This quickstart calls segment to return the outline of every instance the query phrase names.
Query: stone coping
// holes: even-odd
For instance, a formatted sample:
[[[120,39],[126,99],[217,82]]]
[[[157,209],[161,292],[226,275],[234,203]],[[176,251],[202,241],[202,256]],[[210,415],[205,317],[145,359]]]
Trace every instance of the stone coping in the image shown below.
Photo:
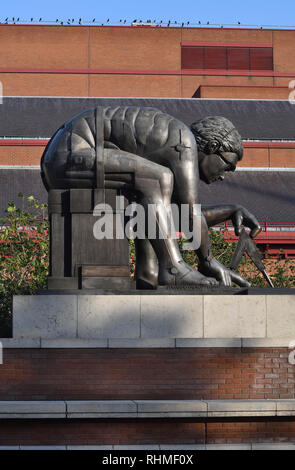
[[[268,400],[263,400],[125,400],[85,401],[0,401],[0,419],[87,419],[150,418],[177,418],[252,417],[284,417],[295,416],[295,399],[288,399]]]
[[[59,295],[13,296],[13,338],[31,341],[38,347],[64,347],[60,344],[71,346],[73,340],[78,347],[117,347],[198,347],[200,340],[225,340],[229,347],[236,343],[240,347],[287,347],[291,341],[295,339],[295,295],[189,295]]]
[[[47,339],[40,338],[0,338],[0,346],[4,349],[36,349],[85,349],[107,348],[111,349],[122,348],[134,349],[147,348],[241,348],[295,348],[295,337],[283,338],[137,338],[126,338],[122,339],[118,338],[94,339],[67,338]]]
[[[247,288],[243,287],[228,287],[222,286],[200,287],[198,288],[190,286],[173,286],[169,287],[163,286],[158,286],[158,288],[154,290],[140,290],[132,289],[123,291],[108,289],[81,289],[77,290],[71,289],[49,289],[37,291],[36,295],[138,295],[142,296],[157,295],[161,296],[164,295],[243,295],[295,295],[295,288],[278,288],[262,287],[264,288],[254,287]]]
[[[48,451],[52,450],[54,451],[59,450],[63,451],[67,450],[90,451],[98,451],[109,450],[120,451],[132,450],[136,451],[155,450],[159,451],[164,450],[170,451],[177,450],[193,451],[204,450],[249,450],[295,450],[295,444],[286,442],[284,443],[280,443],[258,442],[260,443],[224,444],[194,444],[172,445],[166,444],[144,445],[77,445],[37,446],[25,446],[21,445],[15,446],[0,446],[0,451],[5,450],[43,450]]]

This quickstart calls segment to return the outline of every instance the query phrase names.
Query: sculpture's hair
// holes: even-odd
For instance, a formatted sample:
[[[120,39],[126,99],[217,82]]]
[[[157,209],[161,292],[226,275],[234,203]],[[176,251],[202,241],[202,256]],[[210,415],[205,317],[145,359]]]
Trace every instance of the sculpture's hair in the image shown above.
[[[208,142],[215,140],[221,145],[224,151],[235,152],[241,161],[243,154],[243,149],[241,136],[232,123],[227,118],[220,116],[209,116],[192,123],[190,126],[200,150],[205,151]]]

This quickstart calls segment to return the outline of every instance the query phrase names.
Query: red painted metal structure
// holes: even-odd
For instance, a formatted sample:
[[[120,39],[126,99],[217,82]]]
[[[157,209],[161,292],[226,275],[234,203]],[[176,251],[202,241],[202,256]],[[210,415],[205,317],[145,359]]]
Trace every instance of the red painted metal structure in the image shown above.
[[[261,222],[262,232],[255,238],[255,242],[261,251],[271,257],[276,258],[291,258],[295,259],[295,224],[287,223],[275,223]],[[233,226],[229,223],[225,224],[226,231],[224,234],[224,238],[231,242],[236,242],[238,238],[235,234]]]

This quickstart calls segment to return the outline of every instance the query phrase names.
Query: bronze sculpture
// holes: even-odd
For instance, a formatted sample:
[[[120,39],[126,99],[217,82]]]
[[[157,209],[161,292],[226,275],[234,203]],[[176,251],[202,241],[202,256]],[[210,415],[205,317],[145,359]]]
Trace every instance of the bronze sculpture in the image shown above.
[[[243,154],[241,137],[231,122],[225,118],[218,116],[204,118],[192,124],[190,129],[180,121],[154,108],[140,107],[103,107],[90,109],[74,117],[60,128],[51,139],[44,152],[41,163],[43,181],[47,189],[92,188],[102,183],[105,188],[122,188],[131,200],[135,199],[147,210],[149,204],[155,204],[157,208],[155,217],[158,222],[167,217],[173,218],[169,208],[172,200],[178,204],[188,204],[192,224],[194,219],[193,205],[199,203],[199,179],[209,184],[224,178],[226,172],[234,171]],[[208,228],[223,221],[232,220],[237,236],[240,232],[242,224],[251,229],[251,236],[255,237],[260,230],[259,224],[254,215],[238,204],[229,204],[213,206],[202,206],[201,231],[201,244],[197,251],[199,262],[197,272],[183,261],[176,241],[167,233],[164,239],[136,239],[136,271],[138,287],[165,285],[181,285],[214,286],[219,284],[229,286],[233,282],[240,286],[249,286],[248,282],[236,273],[225,267],[211,255],[208,233]],[[103,160],[98,158],[98,134],[103,145]]]

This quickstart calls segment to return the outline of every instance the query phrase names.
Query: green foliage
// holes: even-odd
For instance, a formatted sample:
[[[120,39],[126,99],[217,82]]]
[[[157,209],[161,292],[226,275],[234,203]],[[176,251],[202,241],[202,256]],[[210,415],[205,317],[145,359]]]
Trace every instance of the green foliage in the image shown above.
[[[27,197],[27,205],[28,209],[25,209],[25,200],[24,195],[20,193],[21,203],[22,208],[18,208],[14,202],[10,202],[6,211],[8,215],[4,218],[0,219],[1,230],[0,231],[0,337],[8,336],[11,331],[12,296],[16,294],[33,294],[39,289],[45,288],[49,265],[48,248],[48,222],[45,218],[46,204],[40,204],[38,200],[32,196]]]
[[[294,261],[287,259],[281,261],[273,260],[269,261],[265,258],[264,262],[267,271],[270,276],[275,287],[295,287],[295,268]],[[210,242],[213,256],[225,266],[229,267],[231,259],[235,249],[236,243],[230,242],[224,238],[228,233],[227,228],[221,228],[221,230],[216,230],[210,229]],[[252,287],[269,287],[263,276],[258,270],[249,257],[243,256],[237,271],[238,273],[250,282]],[[181,238],[179,242],[180,249],[183,257],[186,262],[194,267],[197,267],[197,257],[193,251],[183,251],[183,244],[186,239]]]
[[[220,262],[228,267],[233,254],[235,246],[235,243],[231,243],[225,240],[224,236],[227,232],[225,229],[217,230],[210,229],[210,241],[212,253],[215,258]],[[182,256],[185,261],[192,266],[195,267],[197,266],[198,260],[196,255],[194,251],[186,250],[183,249],[184,243],[186,242],[185,238],[181,237],[179,241],[179,245]]]
[[[134,278],[135,272],[135,264],[136,258],[135,247],[135,243],[133,239],[130,239],[129,242],[129,261],[130,277],[133,278]]]

